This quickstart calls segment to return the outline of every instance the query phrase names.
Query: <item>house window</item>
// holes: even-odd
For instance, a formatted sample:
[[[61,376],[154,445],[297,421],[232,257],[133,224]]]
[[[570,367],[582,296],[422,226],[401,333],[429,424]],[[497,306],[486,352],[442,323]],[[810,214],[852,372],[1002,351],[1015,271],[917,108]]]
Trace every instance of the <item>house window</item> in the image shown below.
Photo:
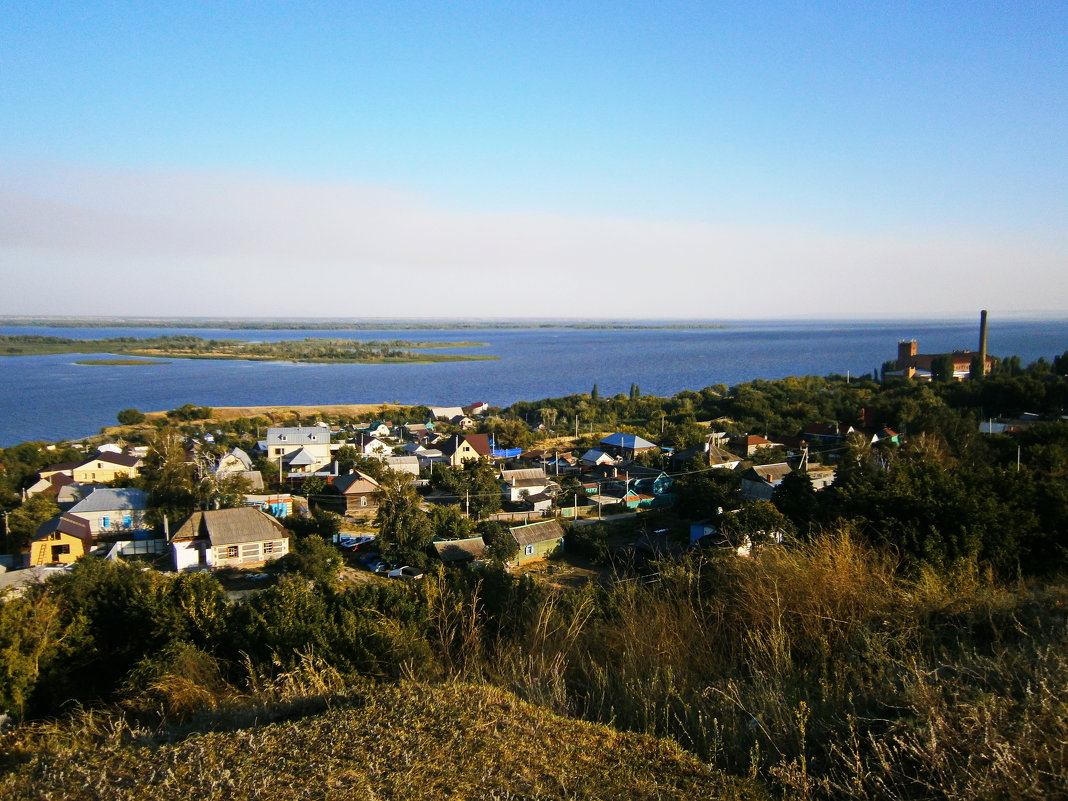
[[[360,499],[360,506],[362,507],[366,507],[368,503],[367,497],[365,496],[361,496]]]
[[[234,559],[238,557],[239,551],[238,546],[234,545],[226,547],[226,558]]]
[[[132,527],[132,519],[131,515],[123,515],[123,525],[126,529]]]
[[[101,529],[110,529],[110,519],[107,515],[101,518]]]
[[[525,555],[530,556],[534,554],[534,545],[530,544],[532,545],[527,545],[525,548]]]
[[[275,553],[276,543],[272,542],[265,542],[263,545],[263,552],[265,555]]]

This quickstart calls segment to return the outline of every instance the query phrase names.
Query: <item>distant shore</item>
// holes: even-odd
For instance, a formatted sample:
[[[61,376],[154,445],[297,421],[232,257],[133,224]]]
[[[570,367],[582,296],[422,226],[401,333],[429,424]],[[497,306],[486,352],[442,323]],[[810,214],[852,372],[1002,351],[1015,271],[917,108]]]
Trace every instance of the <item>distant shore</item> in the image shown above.
[[[591,330],[713,330],[729,328],[727,324],[704,322],[669,322],[562,321],[409,320],[371,320],[339,319],[311,320],[267,318],[263,319],[115,317],[52,317],[0,316],[0,326],[17,327],[88,328],[149,328],[247,330],[344,330],[348,331],[415,330],[439,331],[483,329],[495,330],[528,329]]]

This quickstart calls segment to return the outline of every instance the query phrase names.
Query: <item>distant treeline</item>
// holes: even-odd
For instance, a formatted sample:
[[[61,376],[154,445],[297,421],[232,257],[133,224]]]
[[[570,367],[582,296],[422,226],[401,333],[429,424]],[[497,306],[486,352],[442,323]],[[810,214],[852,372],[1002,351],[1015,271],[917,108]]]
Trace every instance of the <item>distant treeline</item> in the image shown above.
[[[186,358],[263,360],[282,360],[312,362],[399,362],[462,361],[497,358],[490,356],[416,353],[416,349],[479,347],[484,343],[466,342],[414,342],[401,340],[381,341],[362,341],[332,338],[310,338],[272,342],[251,342],[233,339],[206,339],[191,335],[172,335],[146,338],[120,337],[92,340],[36,335],[0,335],[0,355],[16,356],[67,353],[107,353]]]
[[[362,321],[347,319],[313,321],[268,319],[166,318],[0,318],[0,325],[15,327],[98,328],[211,328],[227,330],[387,330],[552,329],[603,330],[700,330],[729,328],[726,324],[710,323],[646,323],[538,321]]]

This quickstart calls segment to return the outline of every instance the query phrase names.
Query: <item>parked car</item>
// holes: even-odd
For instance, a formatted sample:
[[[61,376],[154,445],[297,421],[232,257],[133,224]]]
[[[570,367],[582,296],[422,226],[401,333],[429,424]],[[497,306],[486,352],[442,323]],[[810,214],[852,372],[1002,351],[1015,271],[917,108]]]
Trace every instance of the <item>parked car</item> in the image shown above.
[[[404,566],[388,571],[388,577],[411,580],[418,580],[423,578],[425,572],[420,569],[408,566]]]
[[[376,542],[376,535],[360,535],[352,538],[354,541],[353,549],[359,550]]]
[[[349,550],[351,550],[357,547],[358,538],[353,536],[345,535],[340,535],[336,543],[342,548]]]
[[[380,558],[379,558],[372,561],[367,564],[367,569],[376,574],[386,574],[392,569],[390,565]]]

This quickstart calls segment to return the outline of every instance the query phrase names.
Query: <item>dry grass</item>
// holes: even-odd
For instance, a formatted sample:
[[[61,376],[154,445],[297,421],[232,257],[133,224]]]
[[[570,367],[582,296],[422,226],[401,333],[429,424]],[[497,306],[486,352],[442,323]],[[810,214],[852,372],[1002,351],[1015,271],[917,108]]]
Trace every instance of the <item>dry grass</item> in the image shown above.
[[[357,799],[610,799],[757,799],[765,796],[752,784],[722,776],[671,742],[554,716],[501,690],[466,684],[427,686],[408,684],[334,698],[335,706],[324,713],[299,719],[189,736],[175,743],[124,727],[121,722],[83,721],[82,742],[41,749],[0,782],[0,798],[117,801],[178,797],[186,800]]]

